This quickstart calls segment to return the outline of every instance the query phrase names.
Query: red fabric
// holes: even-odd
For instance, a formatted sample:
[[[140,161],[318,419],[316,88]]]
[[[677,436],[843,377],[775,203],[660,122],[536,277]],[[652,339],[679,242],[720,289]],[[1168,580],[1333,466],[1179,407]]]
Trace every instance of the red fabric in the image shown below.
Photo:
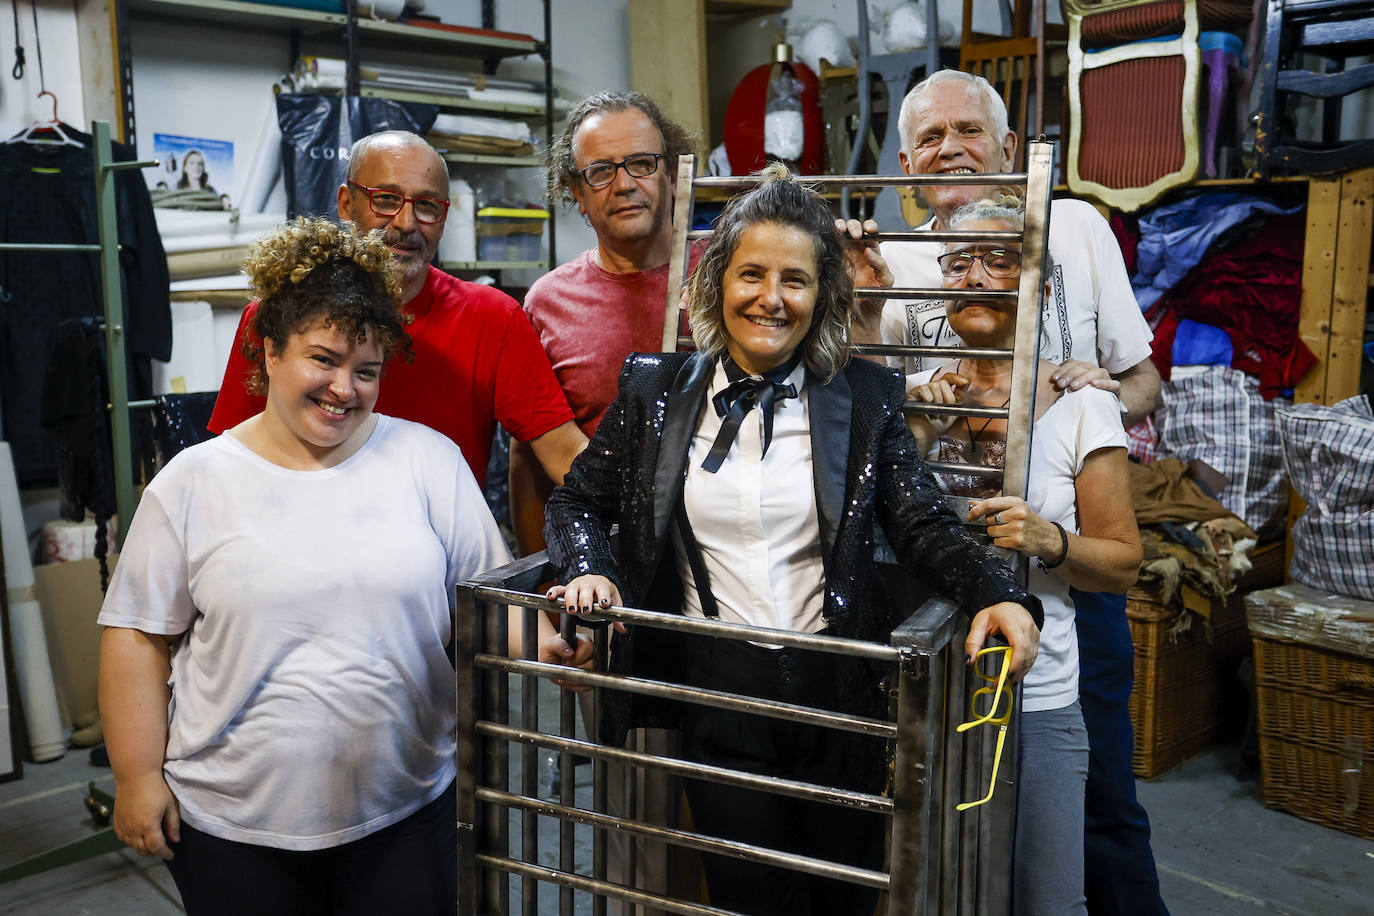
[[[414,362],[395,357],[386,366],[375,411],[431,426],[459,444],[479,484],[484,485],[496,421],[522,442],[531,440],[574,418],[532,327],[512,298],[488,286],[462,281],[432,267],[424,288],[404,309],[416,319],[407,329],[412,339]],[[218,434],[263,410],[265,399],[248,394],[243,383],[253,369],[240,350],[258,303],[252,302],[244,311],[209,427]]]
[[[669,266],[621,275],[601,269],[590,250],[538,279],[525,297],[524,308],[546,352],[581,429],[590,438],[618,391],[618,378],[624,359],[631,353],[661,351]],[[693,246],[690,267],[694,267],[704,246]]]
[[[1129,273],[1134,274],[1137,266],[1137,250],[1140,238],[1139,223],[1135,216],[1122,213],[1114,210],[1109,219],[1109,226],[1120,247],[1125,265]]]
[[[1174,325],[1184,317],[1227,330],[1233,342],[1233,367],[1257,377],[1266,399],[1297,384],[1318,360],[1298,337],[1306,214],[1300,212],[1269,219],[1245,240],[1231,249],[1206,257],[1176,286],[1163,296],[1153,310],[1168,314]],[[1158,367],[1161,355],[1167,361],[1173,343],[1171,327],[1165,335],[1156,329],[1154,358]],[[1161,376],[1168,378],[1162,366]]]
[[[1113,188],[1143,187],[1182,168],[1185,152],[1183,133],[1182,99],[1185,68],[1184,57],[1176,56],[1132,59],[1083,71],[1080,87],[1082,109],[1078,169],[1080,177]]]

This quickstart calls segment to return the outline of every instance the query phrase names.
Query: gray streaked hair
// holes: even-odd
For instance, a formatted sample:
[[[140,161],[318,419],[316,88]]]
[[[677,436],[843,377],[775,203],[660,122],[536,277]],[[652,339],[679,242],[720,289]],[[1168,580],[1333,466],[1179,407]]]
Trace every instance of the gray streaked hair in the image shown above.
[[[999,146],[1010,131],[1007,109],[1004,101],[989,81],[980,76],[955,69],[943,69],[937,71],[914,86],[903,99],[899,115],[899,136],[904,150],[909,150],[908,136],[912,110],[921,96],[942,83],[958,82],[963,84],[981,97],[985,111],[992,116],[996,140]]]
[[[629,90],[606,90],[577,102],[569,112],[563,130],[555,137],[546,154],[547,176],[547,199],[550,204],[574,205],[573,190],[581,177],[576,165],[575,144],[578,131],[586,120],[599,113],[636,110],[643,114],[660,135],[664,160],[660,167],[668,169],[669,181],[676,180],[679,156],[694,153],[694,140],[681,125],[666,116],[654,100],[642,93]]]
[[[812,322],[800,346],[807,369],[826,383],[833,379],[850,360],[849,317],[854,288],[847,269],[845,246],[834,226],[834,218],[827,204],[815,191],[803,185],[781,163],[774,163],[761,171],[762,181],[758,186],[732,199],[727,205],[698,264],[689,287],[689,324],[698,350],[707,358],[716,358],[726,351],[727,334],[724,323],[724,284],[726,271],[745,231],[757,225],[770,224],[798,230],[812,239],[816,261],[818,290]]]

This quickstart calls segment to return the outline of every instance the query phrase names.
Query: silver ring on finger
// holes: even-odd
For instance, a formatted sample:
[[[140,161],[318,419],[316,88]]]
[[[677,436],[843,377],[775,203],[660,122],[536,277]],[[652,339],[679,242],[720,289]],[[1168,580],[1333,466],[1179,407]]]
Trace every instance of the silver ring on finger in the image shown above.
[[[1003,522],[999,513],[994,513],[993,517],[993,521],[995,525],[1002,526]]]

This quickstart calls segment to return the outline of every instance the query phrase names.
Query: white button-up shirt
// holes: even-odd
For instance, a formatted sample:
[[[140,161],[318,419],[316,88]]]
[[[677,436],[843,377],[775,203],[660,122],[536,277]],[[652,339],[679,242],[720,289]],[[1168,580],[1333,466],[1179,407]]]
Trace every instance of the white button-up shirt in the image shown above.
[[[707,403],[691,443],[684,492],[685,509],[701,551],[721,621],[806,632],[823,630],[824,573],[814,484],[804,365],[798,365],[787,380],[800,393],[798,398],[775,401],[772,439],[766,455],[762,455],[763,419],[757,407],[746,416],[721,468],[714,474],[700,468],[723,423],[710,401],[729,384],[722,364],[717,364],[707,395]],[[704,616],[685,548],[675,530],[673,539],[678,570],[684,585],[684,613],[689,616]]]

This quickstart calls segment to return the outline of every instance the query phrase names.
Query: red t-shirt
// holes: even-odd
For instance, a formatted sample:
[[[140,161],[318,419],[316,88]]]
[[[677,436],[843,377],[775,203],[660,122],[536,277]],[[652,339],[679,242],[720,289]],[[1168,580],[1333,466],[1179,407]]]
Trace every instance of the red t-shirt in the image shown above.
[[[537,279],[525,297],[524,308],[541,341],[581,429],[589,437],[593,435],[601,419],[618,392],[618,376],[624,360],[631,352],[657,352],[661,350],[669,265],[641,272],[615,273],[604,270],[597,263],[592,249]],[[704,248],[693,246],[690,266],[694,266]]]
[[[493,288],[457,279],[432,267],[424,287],[404,308],[415,320],[406,329],[412,340],[413,363],[397,355],[386,363],[375,411],[424,424],[450,437],[461,449],[480,485],[484,483],[496,421],[522,442],[533,439],[574,418],[536,334],[513,299]],[[219,434],[261,411],[266,401],[247,392],[244,382],[254,369],[240,350],[258,305],[254,301],[244,311],[209,426],[211,431]]]

